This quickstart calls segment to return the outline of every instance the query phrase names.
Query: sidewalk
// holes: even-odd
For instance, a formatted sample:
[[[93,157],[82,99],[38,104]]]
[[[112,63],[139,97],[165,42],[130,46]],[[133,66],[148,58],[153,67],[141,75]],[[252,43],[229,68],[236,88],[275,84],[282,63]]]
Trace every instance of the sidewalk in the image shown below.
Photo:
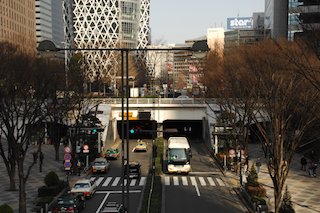
[[[319,186],[320,182],[320,178],[319,173],[316,178],[313,178],[308,175],[308,171],[302,171],[301,168],[300,161],[301,155],[296,153],[293,158],[290,170],[286,180],[285,185],[288,185],[288,189],[291,196],[291,201],[292,201],[295,212],[300,213],[313,213],[320,212],[320,188]],[[266,189],[269,200],[269,210],[274,211],[274,196],[273,185],[272,181],[268,172],[267,166],[265,162],[264,153],[261,147],[261,144],[257,143],[258,144],[249,144],[248,148],[249,162],[249,168],[256,162],[257,158],[261,158],[261,165],[260,172],[258,175],[258,181],[263,184]],[[228,171],[226,174],[230,181],[235,185],[240,186],[239,176],[232,172]]]
[[[60,180],[67,180],[66,172],[61,170],[62,165],[63,167],[64,154],[65,154],[63,145],[60,146],[60,151],[59,153],[60,157],[59,161],[55,161],[55,151],[53,145],[42,145],[41,149],[44,155],[44,158],[42,168],[42,173],[40,170],[39,158],[37,159],[37,163],[33,167],[26,183],[26,194],[27,212],[30,213],[34,207],[38,192],[38,188],[44,185],[44,179],[47,174],[51,171],[56,172]],[[10,184],[7,171],[4,163],[2,157],[0,159],[0,194],[1,192],[0,201],[0,205],[7,204],[12,207],[15,213],[19,213],[19,184],[17,170],[16,168],[16,191],[9,191],[9,184]],[[24,172],[26,173],[29,166],[33,161],[33,157],[32,155],[33,151],[38,149],[38,146],[31,145],[27,152],[24,165]],[[81,176],[69,176],[68,180],[70,184],[80,178],[84,178],[85,174],[81,172]]]

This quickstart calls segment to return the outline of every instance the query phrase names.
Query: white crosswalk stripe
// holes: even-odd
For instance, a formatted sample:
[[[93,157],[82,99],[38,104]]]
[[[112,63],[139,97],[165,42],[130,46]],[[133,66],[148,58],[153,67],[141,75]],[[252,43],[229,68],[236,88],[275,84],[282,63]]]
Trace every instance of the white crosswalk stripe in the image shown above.
[[[93,176],[89,179],[92,181],[95,181],[97,186],[105,186],[103,187],[111,186],[115,187],[116,186],[122,186],[122,184],[121,177],[99,177]],[[129,185],[132,186],[132,187],[137,185],[138,183],[138,186],[144,186],[146,182],[146,177],[141,177],[140,180],[136,179],[130,179],[129,181]],[[127,179],[124,179],[124,184],[126,187],[127,183]]]
[[[182,176],[183,177],[177,176],[165,176],[164,183],[167,186],[174,185],[172,186],[177,186],[181,185],[186,186],[190,185],[193,186],[200,186],[198,185],[205,186],[226,186],[222,179],[217,177],[218,178],[208,177],[196,177],[192,176],[188,177]]]

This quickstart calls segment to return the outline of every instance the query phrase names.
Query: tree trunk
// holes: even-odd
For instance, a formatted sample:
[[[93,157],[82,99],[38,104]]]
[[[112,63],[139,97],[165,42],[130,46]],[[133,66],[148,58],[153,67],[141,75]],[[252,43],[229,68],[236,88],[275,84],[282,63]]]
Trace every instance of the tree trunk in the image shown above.
[[[59,161],[59,150],[60,142],[57,143],[56,141],[52,144],[54,144],[55,152],[55,160],[58,161]]]
[[[15,165],[13,170],[12,168],[8,173],[9,173],[10,183],[10,189],[8,190],[13,191],[17,190],[16,189],[15,182]]]
[[[23,161],[21,160],[18,161],[18,165],[19,183],[19,213],[25,213],[27,212],[26,205],[26,198],[25,187],[25,183],[23,167]]]

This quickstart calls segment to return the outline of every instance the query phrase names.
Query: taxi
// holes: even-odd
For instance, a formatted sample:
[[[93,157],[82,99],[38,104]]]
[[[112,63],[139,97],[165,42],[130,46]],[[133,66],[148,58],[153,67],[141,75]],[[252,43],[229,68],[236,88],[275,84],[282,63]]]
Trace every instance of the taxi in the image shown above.
[[[119,150],[115,148],[110,148],[106,151],[105,158],[111,159],[109,158],[115,159],[119,158],[120,154]]]
[[[145,151],[146,153],[147,149],[147,143],[141,140],[138,140],[136,146],[135,146],[133,151],[135,152],[140,151]]]

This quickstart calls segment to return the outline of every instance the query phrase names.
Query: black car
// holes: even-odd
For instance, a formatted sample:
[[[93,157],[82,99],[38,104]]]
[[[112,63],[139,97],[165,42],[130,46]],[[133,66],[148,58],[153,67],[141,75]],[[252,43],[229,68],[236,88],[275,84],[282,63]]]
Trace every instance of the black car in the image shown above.
[[[76,193],[78,194],[71,194],[69,193],[65,195],[59,198],[58,198],[56,206],[51,210],[48,211],[48,213],[52,213],[56,212],[60,213],[64,212],[69,213],[77,213],[81,210],[85,208],[85,198],[82,194]]]
[[[141,172],[141,168],[140,168],[141,166],[139,162],[130,162],[127,164],[125,164],[125,169],[124,174],[125,172],[125,177],[134,178],[140,178]],[[128,175],[127,172],[127,167],[129,167],[128,170]]]

